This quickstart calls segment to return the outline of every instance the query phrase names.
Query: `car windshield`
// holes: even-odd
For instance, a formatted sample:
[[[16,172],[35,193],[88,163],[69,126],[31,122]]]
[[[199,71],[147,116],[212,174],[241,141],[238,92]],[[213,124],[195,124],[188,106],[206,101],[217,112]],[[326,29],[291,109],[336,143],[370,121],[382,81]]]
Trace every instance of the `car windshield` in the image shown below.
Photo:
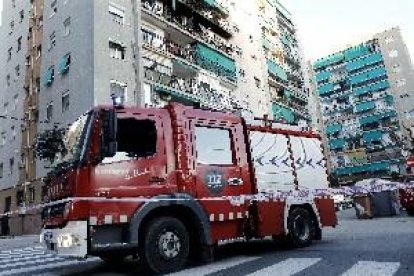
[[[87,124],[89,116],[89,114],[85,114],[78,118],[74,123],[70,125],[65,134],[63,140],[65,150],[62,152],[58,152],[56,160],[56,164],[67,162],[73,162],[79,159],[81,152],[84,138],[83,134]]]

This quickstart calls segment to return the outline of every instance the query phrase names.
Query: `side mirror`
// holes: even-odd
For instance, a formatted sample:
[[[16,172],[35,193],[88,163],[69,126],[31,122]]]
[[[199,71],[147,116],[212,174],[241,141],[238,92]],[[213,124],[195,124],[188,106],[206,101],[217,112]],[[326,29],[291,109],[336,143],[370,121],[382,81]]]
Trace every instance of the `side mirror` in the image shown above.
[[[103,121],[103,125],[102,123],[103,128],[102,141],[101,143],[102,147],[101,151],[102,159],[106,157],[112,157],[116,154],[117,150],[117,117],[116,113],[114,109],[109,109],[111,110],[105,110],[102,117]]]

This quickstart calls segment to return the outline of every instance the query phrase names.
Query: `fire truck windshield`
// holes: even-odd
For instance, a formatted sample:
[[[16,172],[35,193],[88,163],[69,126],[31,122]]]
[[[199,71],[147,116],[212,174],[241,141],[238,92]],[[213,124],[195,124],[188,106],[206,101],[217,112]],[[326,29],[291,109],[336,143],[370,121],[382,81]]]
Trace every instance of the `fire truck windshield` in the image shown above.
[[[81,154],[83,143],[85,136],[84,134],[88,120],[90,114],[85,114],[78,118],[74,123],[70,125],[65,134],[63,141],[65,149],[63,152],[58,152],[55,164],[70,162],[75,162],[79,160]]]

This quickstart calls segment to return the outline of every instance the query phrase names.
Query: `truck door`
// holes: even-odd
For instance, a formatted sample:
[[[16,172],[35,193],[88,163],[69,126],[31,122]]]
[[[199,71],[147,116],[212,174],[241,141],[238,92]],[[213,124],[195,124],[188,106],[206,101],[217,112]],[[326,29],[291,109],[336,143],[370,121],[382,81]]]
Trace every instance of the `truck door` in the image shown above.
[[[243,199],[242,195],[251,193],[251,187],[249,169],[247,161],[246,147],[241,123],[237,123],[221,122],[216,120],[212,124],[212,120],[201,122],[199,120],[192,126],[193,144],[193,151],[195,171],[195,194],[208,215],[210,220],[212,237],[213,241],[230,239],[242,236],[244,223],[248,213],[248,204]]]
[[[198,198],[207,197],[237,196],[244,193],[244,185],[245,180],[242,176],[242,169],[239,163],[239,152],[237,152],[237,140],[235,139],[237,135],[237,130],[233,127],[227,127],[204,124],[198,124],[194,126],[196,170],[196,194]]]

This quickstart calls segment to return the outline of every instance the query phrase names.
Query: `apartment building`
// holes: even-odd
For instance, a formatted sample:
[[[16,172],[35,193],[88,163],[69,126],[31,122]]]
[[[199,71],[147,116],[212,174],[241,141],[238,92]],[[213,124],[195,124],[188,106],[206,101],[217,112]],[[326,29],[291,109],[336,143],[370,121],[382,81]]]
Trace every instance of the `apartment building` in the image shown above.
[[[6,115],[1,124],[0,179],[0,213],[17,210],[19,214],[6,217],[7,232],[15,234],[36,231],[40,224],[39,215],[31,217],[25,208],[40,202],[42,180],[51,164],[37,159],[34,153],[35,137],[43,131],[55,127],[64,127],[93,106],[112,103],[113,97],[121,98],[126,105],[151,106],[162,106],[171,101],[175,101],[199,107],[230,111],[249,110],[256,116],[268,114],[277,120],[292,123],[308,120],[307,107],[307,92],[304,88],[299,45],[291,14],[276,0],[223,1],[207,0],[98,0],[27,0],[27,1],[4,1],[0,46],[3,53],[0,57],[0,87],[9,87],[1,92],[0,115]]]
[[[414,73],[409,54],[401,36],[399,28],[394,28],[375,35],[368,40],[318,60],[313,64],[315,85],[319,101],[321,122],[321,127],[324,131],[327,139],[326,146],[329,152],[332,174],[342,183],[351,183],[360,179],[380,176],[404,172],[405,151],[409,142],[409,129],[414,125]]]

